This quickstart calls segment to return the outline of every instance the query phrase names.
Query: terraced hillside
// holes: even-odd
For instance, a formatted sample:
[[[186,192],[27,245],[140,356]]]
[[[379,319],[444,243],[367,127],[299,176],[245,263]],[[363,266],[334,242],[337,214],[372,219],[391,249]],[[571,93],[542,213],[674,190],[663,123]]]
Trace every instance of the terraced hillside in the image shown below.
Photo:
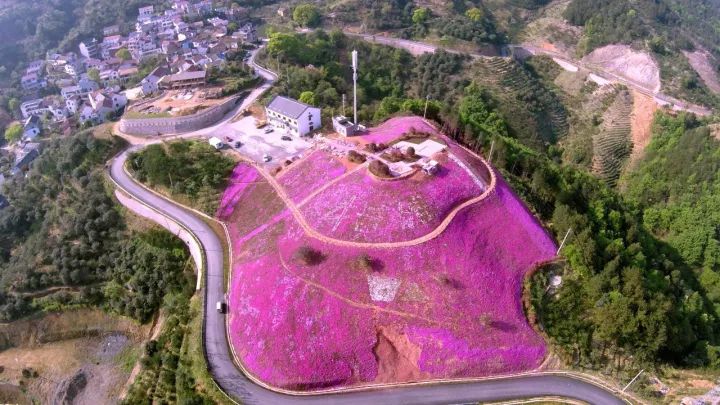
[[[619,177],[622,167],[632,150],[630,118],[633,104],[631,93],[625,89],[618,91],[612,103],[604,113],[600,130],[593,138],[593,170],[611,186],[615,186]]]
[[[505,117],[513,135],[529,144],[539,146],[553,143],[567,135],[569,126],[567,116],[567,112],[560,99],[554,91],[546,86],[519,63],[510,59],[498,58],[486,58],[476,62],[477,75],[475,80],[487,87],[495,97],[501,101],[499,108]]]

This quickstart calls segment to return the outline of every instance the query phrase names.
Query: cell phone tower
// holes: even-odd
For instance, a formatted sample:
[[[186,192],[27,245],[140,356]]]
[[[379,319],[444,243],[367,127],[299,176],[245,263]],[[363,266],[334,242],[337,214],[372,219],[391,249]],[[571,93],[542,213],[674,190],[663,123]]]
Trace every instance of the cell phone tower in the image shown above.
[[[358,124],[357,117],[357,80],[358,76],[357,72],[358,66],[358,53],[355,49],[352,52],[352,60],[353,78],[354,92],[353,96],[354,98],[353,102],[354,120],[354,125],[356,128]]]

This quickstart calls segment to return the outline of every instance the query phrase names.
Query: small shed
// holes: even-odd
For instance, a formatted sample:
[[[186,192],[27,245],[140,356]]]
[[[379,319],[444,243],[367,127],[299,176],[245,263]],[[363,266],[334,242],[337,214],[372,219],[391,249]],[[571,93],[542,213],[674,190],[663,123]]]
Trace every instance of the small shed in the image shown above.
[[[439,163],[435,160],[430,160],[428,161],[422,165],[422,171],[427,175],[432,175],[436,173],[439,169]]]

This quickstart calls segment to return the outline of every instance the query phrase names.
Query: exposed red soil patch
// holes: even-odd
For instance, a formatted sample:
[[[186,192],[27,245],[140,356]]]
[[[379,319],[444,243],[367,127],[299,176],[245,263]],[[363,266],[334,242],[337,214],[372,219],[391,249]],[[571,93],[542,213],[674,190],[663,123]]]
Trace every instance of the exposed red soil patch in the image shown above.
[[[630,159],[631,164],[641,158],[651,139],[651,129],[655,111],[658,111],[658,106],[653,98],[633,90],[633,107],[631,115],[631,135],[633,147]]]
[[[428,376],[420,370],[418,364],[421,354],[421,350],[419,346],[412,343],[409,339],[406,334],[402,333],[391,327],[380,327],[377,334],[377,343],[374,349],[375,354],[378,360],[378,372],[374,383],[388,383],[418,381]]]

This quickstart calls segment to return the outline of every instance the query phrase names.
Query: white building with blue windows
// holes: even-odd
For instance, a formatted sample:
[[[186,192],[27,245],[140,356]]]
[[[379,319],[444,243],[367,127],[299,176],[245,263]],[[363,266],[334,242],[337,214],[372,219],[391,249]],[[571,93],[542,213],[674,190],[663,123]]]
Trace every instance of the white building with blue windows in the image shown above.
[[[278,95],[270,102],[266,108],[266,115],[268,122],[280,131],[284,131],[292,135],[300,136],[304,136],[321,127],[321,109],[290,98]]]

